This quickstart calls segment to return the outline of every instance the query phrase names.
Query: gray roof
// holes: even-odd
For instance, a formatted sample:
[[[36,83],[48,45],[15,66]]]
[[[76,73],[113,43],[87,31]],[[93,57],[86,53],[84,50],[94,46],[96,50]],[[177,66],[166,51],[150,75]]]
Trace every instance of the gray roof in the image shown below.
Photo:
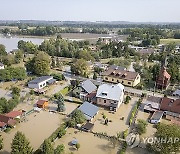
[[[153,116],[152,114],[151,120],[160,120],[162,117],[164,113],[163,111],[157,111],[155,112],[154,112]]]
[[[173,95],[177,95],[180,96],[180,90],[178,88],[173,94]]]
[[[100,85],[97,91],[96,97],[101,98],[112,100],[114,100],[119,101],[121,96],[124,92],[122,91],[124,91],[124,87],[123,85],[119,83],[120,84],[113,85],[115,84],[104,84]]]
[[[92,119],[97,113],[98,113],[99,109],[98,107],[88,102],[84,102],[78,109],[83,112],[87,119],[88,120]]]
[[[108,69],[121,70],[126,70],[126,68],[122,66],[112,65],[108,67],[110,68]]]
[[[84,80],[81,84],[81,87],[88,93],[90,93],[96,90],[97,88],[89,79],[85,81]]]
[[[29,82],[29,84],[37,84],[42,82],[46,80],[49,80],[53,78],[52,76],[44,76],[37,78]]]
[[[0,66],[4,66],[4,64],[0,62]]]

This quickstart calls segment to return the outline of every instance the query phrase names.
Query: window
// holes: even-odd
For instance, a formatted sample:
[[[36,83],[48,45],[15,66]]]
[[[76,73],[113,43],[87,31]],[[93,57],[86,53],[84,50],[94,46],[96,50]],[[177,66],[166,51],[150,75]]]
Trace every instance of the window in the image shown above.
[[[132,82],[128,82],[129,86],[131,83]]]
[[[106,103],[106,100],[104,100],[104,103]]]
[[[105,80],[108,80],[108,77],[105,77]]]
[[[119,80],[116,81],[119,83]]]
[[[112,80],[113,81],[114,81],[113,77]]]
[[[40,87],[44,86],[42,85],[41,83]]]
[[[122,85],[124,82],[125,81],[122,81]]]
[[[42,85],[45,86],[45,83]]]

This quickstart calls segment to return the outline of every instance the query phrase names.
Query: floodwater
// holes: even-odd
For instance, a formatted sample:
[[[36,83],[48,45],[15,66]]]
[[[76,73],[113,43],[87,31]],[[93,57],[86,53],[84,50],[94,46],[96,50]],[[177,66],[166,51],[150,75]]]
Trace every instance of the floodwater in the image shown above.
[[[28,139],[29,139],[30,143],[34,150],[38,149],[41,144],[43,143],[44,139],[48,138],[59,126],[62,122],[64,117],[62,115],[51,113],[47,111],[42,111],[39,113],[34,113],[28,116],[27,117],[28,122],[24,122],[17,125],[16,128],[12,129],[9,133],[2,133],[2,136],[4,140],[4,147],[1,153],[4,154],[9,153],[11,150],[11,145],[12,139],[13,139],[16,132],[19,131],[23,132]]]
[[[108,140],[96,137],[91,133],[81,132],[80,132],[74,129],[69,128],[66,135],[59,139],[55,142],[55,148],[57,145],[64,144],[65,148],[65,153],[69,153],[72,152],[75,154],[116,154],[118,150],[118,146],[114,147]],[[77,139],[79,144],[80,144],[80,149],[77,151],[75,147],[71,145],[71,141],[74,139]]]
[[[9,52],[15,49],[17,49],[18,42],[21,40],[26,41],[30,41],[35,44],[40,45],[44,40],[44,38],[36,37],[27,37],[19,36],[5,37],[2,35],[0,35],[0,44],[2,44],[6,47],[6,51]]]

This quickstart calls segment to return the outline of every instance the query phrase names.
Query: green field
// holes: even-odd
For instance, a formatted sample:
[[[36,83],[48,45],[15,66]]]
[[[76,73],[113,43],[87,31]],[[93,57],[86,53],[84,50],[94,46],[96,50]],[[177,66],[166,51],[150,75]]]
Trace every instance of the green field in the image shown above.
[[[169,44],[167,43],[175,42],[176,44],[180,44],[180,39],[161,39],[160,42],[162,44]]]

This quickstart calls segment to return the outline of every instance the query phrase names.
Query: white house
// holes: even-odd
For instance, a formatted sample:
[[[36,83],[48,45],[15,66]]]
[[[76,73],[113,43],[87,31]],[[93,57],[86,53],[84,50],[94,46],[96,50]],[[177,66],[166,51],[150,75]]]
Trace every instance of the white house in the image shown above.
[[[54,80],[52,76],[43,76],[38,78],[37,78],[29,82],[28,85],[29,88],[37,89],[41,89],[47,86],[47,84],[50,84],[56,81],[55,78]]]
[[[120,106],[123,101],[124,95],[124,86],[120,83],[115,85],[113,84],[104,84],[100,85],[97,91],[96,97],[97,101],[97,105],[108,107],[110,110],[117,111],[117,110]]]
[[[4,69],[4,67],[5,69],[4,64],[0,63],[0,69]]]

